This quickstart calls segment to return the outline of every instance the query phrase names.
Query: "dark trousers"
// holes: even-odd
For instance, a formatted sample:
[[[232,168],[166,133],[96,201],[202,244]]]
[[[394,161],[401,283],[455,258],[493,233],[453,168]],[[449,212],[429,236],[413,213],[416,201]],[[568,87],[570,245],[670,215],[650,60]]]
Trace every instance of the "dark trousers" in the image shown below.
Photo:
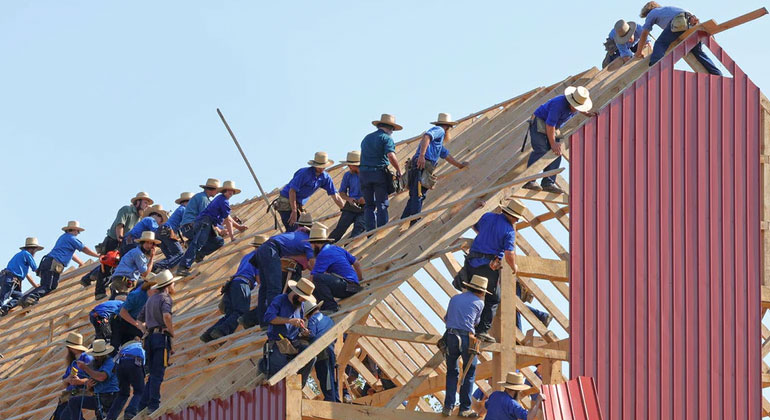
[[[100,264],[92,270],[89,274],[89,278],[95,279],[95,285],[94,294],[95,296],[106,295],[107,293],[107,289],[110,284],[110,279],[113,271],[113,267],[105,267]]]
[[[292,225],[289,224],[289,219],[291,215],[291,210],[286,210],[288,211],[278,211],[278,212],[280,216],[286,232],[292,232],[296,230],[297,229],[297,225],[296,224]]]
[[[409,198],[401,216],[401,219],[403,219],[421,212],[423,203],[427,192],[425,189],[419,188],[423,170],[414,166],[409,169],[408,178]],[[416,221],[412,221],[409,225],[416,223]]]
[[[140,244],[135,240],[140,238],[134,238],[127,234],[126,234],[120,244],[119,249],[119,253],[122,257],[124,255],[134,248],[135,248]]]
[[[238,325],[238,318],[248,312],[250,308],[251,296],[251,289],[248,283],[240,280],[236,281],[231,280],[223,299],[224,301],[225,315],[219,319],[215,325],[211,327],[211,331],[218,330],[224,335],[232,334],[236,329]]]
[[[117,420],[133,389],[133,395],[125,411],[125,418],[131,418],[138,413],[145,386],[144,377],[144,368],[141,360],[133,357],[124,357],[120,359],[117,368],[117,374],[120,390],[117,395],[107,416],[107,420]]]
[[[529,309],[541,322],[545,323],[549,315],[548,313],[539,310],[529,305],[526,305]],[[517,310],[516,314],[517,318],[516,319],[517,326],[521,331],[522,329],[521,315]],[[520,298],[522,294],[522,290],[521,286],[517,283],[517,287],[516,292],[517,296]]]
[[[126,343],[138,337],[142,338],[143,334],[139,329],[125,321],[119,315],[112,319],[111,326],[111,331],[112,333],[110,343],[116,350]]]
[[[69,420],[68,402],[58,404],[55,410],[50,419],[51,420]]]
[[[149,370],[149,374],[141,400],[139,411],[146,407],[149,413],[154,412],[160,406],[161,398],[160,391],[161,385],[164,379],[165,371],[168,364],[168,359],[171,348],[171,339],[167,335],[155,332],[149,335],[145,340],[146,360]]]
[[[354,285],[350,285],[348,281],[331,274],[324,273],[322,274],[317,274],[313,276],[313,282],[316,286],[312,295],[319,301],[324,301],[320,310],[328,310],[335,311],[339,309],[338,305],[334,298],[346,298],[356,293],[350,289]]]
[[[331,349],[327,348],[319,356],[315,363],[315,371],[319,383],[318,385],[324,396],[324,401],[335,402],[340,402],[336,376],[336,357],[334,351]]]
[[[41,280],[40,282],[40,286],[28,293],[27,297],[36,302],[42,297],[54,290],[58,287],[58,285],[60,274],[52,270],[52,266],[53,258],[47,255],[46,254],[41,261],[39,268],[39,272]]]
[[[365,204],[364,213],[366,229],[368,231],[384,225],[388,222],[388,209],[389,203],[387,191],[387,184],[388,180],[384,169],[365,169],[361,168],[359,173],[360,185]]]
[[[663,58],[669,46],[678,39],[684,32],[673,33],[670,29],[670,27],[666,27],[655,42],[653,48],[650,58],[649,65],[652,66]],[[697,43],[690,51],[696,58],[706,69],[711,74],[721,76],[721,72],[712,61],[704,52],[702,48],[702,43]]]
[[[345,210],[342,210],[340,217],[336,226],[329,236],[331,238],[337,243],[342,237],[351,225],[353,225],[353,229],[350,235],[350,238],[355,237],[366,230],[365,213]]]
[[[194,231],[194,223],[192,222],[183,225],[179,227],[180,232],[183,237],[189,241],[192,240]]]
[[[446,384],[446,391],[444,405],[445,408],[454,408],[456,400],[457,386],[459,378],[460,372],[457,361],[461,356],[463,361],[463,367],[470,366],[464,379],[460,387],[460,412],[470,409],[471,403],[471,394],[475,376],[477,358],[469,353],[469,338],[468,334],[456,335],[447,331],[446,336],[447,352],[446,363],[447,367]]]
[[[179,241],[171,237],[172,229],[162,227],[158,229],[158,238],[161,242],[160,247],[165,257],[164,261],[159,261],[155,266],[161,269],[172,269],[181,261],[184,255],[184,250]]]
[[[529,167],[546,154],[551,148],[546,134],[537,132],[537,124],[533,121],[531,121],[529,129],[529,135],[531,144],[533,149],[528,159],[527,167]],[[544,172],[560,168],[561,156],[558,156],[555,160],[545,167]],[[543,178],[541,182],[541,186],[553,185],[556,181],[556,174],[548,177]],[[560,139],[556,139],[557,142],[561,142]]]
[[[17,305],[18,301],[22,295],[21,290],[19,286],[21,279],[17,281],[14,275],[6,273],[0,273],[0,304],[5,311],[8,311]]]
[[[95,338],[105,340],[109,342],[111,341],[112,334],[111,323],[111,319],[107,317],[103,317],[97,313],[92,311],[89,316],[89,319],[94,328],[95,332]]]
[[[259,322],[264,328],[268,325],[263,322],[265,311],[274,298],[282,293],[283,283],[280,257],[279,245],[273,241],[268,241],[257,249],[256,257],[259,269],[260,284],[258,294],[258,301],[256,314]]]
[[[283,355],[278,349],[274,342],[271,344],[268,359],[268,370],[269,376],[273,376],[297,356],[295,355]],[[297,372],[302,375],[302,386],[304,387],[310,374],[310,372],[313,368],[317,359],[314,357],[304,366]],[[297,349],[301,351],[303,349]]]
[[[203,217],[199,220],[195,220],[193,237],[189,244],[180,264],[185,268],[189,269],[192,265],[194,260],[199,260],[212,253],[224,245],[224,241],[221,237],[217,236],[213,228],[213,221],[207,217]]]
[[[78,396],[70,398],[68,402],[67,408],[69,412],[69,420],[83,420],[82,409],[93,410],[96,414],[97,418],[104,418],[104,416],[111,407],[111,406],[116,394],[111,393],[109,394],[95,394],[92,396]]]
[[[500,302],[500,294],[498,284],[500,274],[500,270],[492,270],[487,263],[477,267],[473,267],[466,262],[468,270],[468,278],[472,278],[473,274],[488,278],[487,291],[491,293],[485,295],[484,307],[480,316],[480,321],[476,328],[476,334],[487,333],[491,327],[495,315]]]
[[[120,244],[118,240],[116,239],[111,238],[110,236],[106,236],[101,245],[101,250],[100,254],[105,254],[110,251],[116,250],[119,248]]]

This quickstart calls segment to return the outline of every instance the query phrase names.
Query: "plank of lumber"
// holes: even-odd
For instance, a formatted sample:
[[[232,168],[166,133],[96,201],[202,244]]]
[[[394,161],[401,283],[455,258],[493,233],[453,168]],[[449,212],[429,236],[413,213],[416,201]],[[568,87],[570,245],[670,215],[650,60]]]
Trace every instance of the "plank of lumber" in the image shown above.
[[[501,270],[498,285],[500,289],[500,301],[504,303],[498,307],[498,311],[495,317],[493,326],[502,349],[507,349],[516,347],[516,340],[514,335],[509,332],[519,330],[516,326],[516,307],[510,303],[517,299],[515,292],[517,280],[512,271],[506,266]],[[501,351],[494,354],[493,359],[493,375],[494,383],[493,387],[497,390],[502,390],[502,388],[498,383],[504,380],[508,372],[515,370],[517,361],[516,352]]]
[[[301,420],[303,407],[298,403],[302,398],[302,380],[300,375],[293,375],[286,378],[286,392],[285,399],[286,415],[285,420]]]
[[[569,282],[569,269],[567,261],[517,255],[516,258],[516,263],[518,266],[518,274],[524,276],[554,281]]]
[[[427,344],[434,344],[442,337],[438,335],[424,333],[420,333],[409,331],[401,331],[375,327],[362,325],[356,325],[351,327],[348,333],[354,333],[359,335],[383,338],[387,339],[404,341]]]
[[[424,366],[419,369],[413,376],[385,405],[386,408],[397,408],[403,401],[407,399],[418,386],[424,382],[444,360],[443,352],[438,350],[431,359],[426,362]]]
[[[709,31],[712,35],[732,28],[743,24],[751,21],[768,14],[768,11],[764,6],[753,11],[729,20],[718,25],[714,31]]]

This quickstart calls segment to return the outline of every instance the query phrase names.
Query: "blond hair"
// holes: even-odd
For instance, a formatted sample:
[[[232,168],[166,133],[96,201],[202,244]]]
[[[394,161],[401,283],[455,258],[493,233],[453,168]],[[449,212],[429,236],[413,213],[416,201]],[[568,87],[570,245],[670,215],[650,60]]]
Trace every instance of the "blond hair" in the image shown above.
[[[662,7],[660,4],[654,1],[650,1],[644,5],[640,13],[640,17],[642,18],[646,18],[646,17],[651,10]]]

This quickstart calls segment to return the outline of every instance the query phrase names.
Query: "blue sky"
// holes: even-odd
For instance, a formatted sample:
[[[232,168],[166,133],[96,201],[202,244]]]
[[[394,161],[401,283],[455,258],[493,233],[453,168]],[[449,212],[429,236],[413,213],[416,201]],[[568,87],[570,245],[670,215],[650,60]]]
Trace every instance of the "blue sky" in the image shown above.
[[[383,112],[393,113],[404,127],[397,141],[420,133],[439,111],[460,117],[535,87],[549,84],[601,63],[603,40],[617,18],[635,19],[643,2],[594,2],[590,8],[579,2],[552,2],[542,7],[514,2],[395,1],[391,2],[224,2],[173,1],[153,2],[51,1],[5,2],[0,5],[0,49],[3,55],[0,124],[3,154],[0,170],[7,182],[0,212],[0,260],[8,260],[28,236],[37,236],[49,250],[67,220],[78,219],[87,230],[81,236],[89,246],[100,242],[117,209],[142,189],[169,209],[181,191],[194,191],[207,177],[235,180],[245,191],[236,201],[258,194],[256,188],[214,110],[223,109],[267,191],[280,186],[318,150],[326,150],[338,161],[371,129],[370,121]],[[768,50],[763,36],[770,28],[770,18],[766,17],[718,36],[717,40],[760,87],[769,87]],[[723,1],[688,1],[680,4],[704,18],[713,17],[719,22],[762,6],[758,1],[732,1],[728,10]]]

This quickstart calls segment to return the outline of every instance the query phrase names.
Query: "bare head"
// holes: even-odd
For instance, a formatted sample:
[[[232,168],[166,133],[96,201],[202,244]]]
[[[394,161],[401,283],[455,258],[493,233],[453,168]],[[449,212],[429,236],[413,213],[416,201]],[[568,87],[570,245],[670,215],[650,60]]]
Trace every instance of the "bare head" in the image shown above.
[[[640,17],[642,18],[646,18],[650,11],[651,11],[657,8],[660,8],[661,6],[660,4],[654,1],[650,1],[644,5],[640,13]]]

